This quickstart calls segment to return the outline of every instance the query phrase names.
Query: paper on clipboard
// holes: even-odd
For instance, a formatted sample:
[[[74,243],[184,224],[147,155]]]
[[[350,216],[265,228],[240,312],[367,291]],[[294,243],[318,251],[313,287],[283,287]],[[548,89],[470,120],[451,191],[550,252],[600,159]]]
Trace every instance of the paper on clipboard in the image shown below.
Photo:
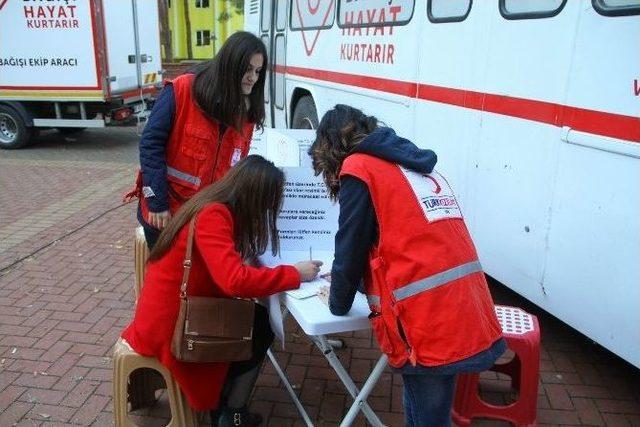
[[[318,276],[317,278],[309,282],[305,282],[301,284],[300,288],[294,290],[286,291],[287,295],[297,299],[304,299],[316,296],[318,289],[322,286],[330,284],[328,281]]]

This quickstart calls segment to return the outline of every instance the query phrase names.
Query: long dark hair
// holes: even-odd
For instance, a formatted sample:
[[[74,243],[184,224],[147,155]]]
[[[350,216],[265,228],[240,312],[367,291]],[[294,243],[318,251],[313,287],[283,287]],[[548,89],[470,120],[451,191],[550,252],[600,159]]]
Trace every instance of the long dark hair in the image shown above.
[[[273,255],[277,254],[279,250],[278,230],[275,223],[280,209],[285,179],[284,173],[271,162],[258,155],[251,155],[237,163],[223,178],[200,191],[182,206],[164,229],[149,256],[149,260],[156,260],[166,253],[179,231],[199,212],[209,204],[216,202],[225,204],[230,210],[234,219],[234,239],[237,249],[245,259],[264,253],[270,239]]]
[[[339,104],[326,113],[321,120],[316,132],[316,138],[308,152],[312,159],[313,168],[316,176],[322,174],[324,180],[329,192],[329,196],[333,201],[337,200],[339,192],[339,175],[344,160],[364,138],[378,127],[378,120],[373,116],[367,116],[361,110],[343,104]]]
[[[244,124],[248,122],[254,123],[260,129],[263,125],[265,116],[264,101],[264,88],[268,59],[265,46],[261,40],[251,33],[242,31],[235,33],[229,37],[215,57],[208,64],[197,71],[193,85],[193,92],[196,102],[206,115],[212,119],[232,127],[239,131]],[[241,88],[242,79],[249,67],[251,57],[255,54],[261,54],[263,58],[263,65],[258,79],[249,95],[243,95]],[[249,99],[249,107],[247,108],[245,99]]]

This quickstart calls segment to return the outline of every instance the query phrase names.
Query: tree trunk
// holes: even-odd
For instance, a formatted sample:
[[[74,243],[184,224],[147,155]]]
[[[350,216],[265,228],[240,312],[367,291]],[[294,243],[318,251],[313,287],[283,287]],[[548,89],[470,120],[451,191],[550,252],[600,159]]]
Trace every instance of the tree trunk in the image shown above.
[[[184,13],[185,25],[186,36],[187,52],[188,59],[193,59],[192,39],[191,28],[190,16],[189,11],[189,6],[190,0],[183,0]]]
[[[160,27],[160,34],[161,42],[164,47],[164,52],[165,56],[164,60],[168,62],[173,62],[173,56],[171,34],[169,26],[168,5],[166,0],[158,0],[159,13]]]

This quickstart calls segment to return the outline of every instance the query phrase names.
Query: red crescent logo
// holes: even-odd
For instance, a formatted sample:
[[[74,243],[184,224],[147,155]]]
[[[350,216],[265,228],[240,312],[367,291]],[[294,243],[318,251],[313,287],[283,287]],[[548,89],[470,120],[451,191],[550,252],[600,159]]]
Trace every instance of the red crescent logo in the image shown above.
[[[307,32],[303,29],[301,32],[306,55],[309,56],[312,54],[319,36],[320,30],[315,30],[315,35],[313,36],[313,40],[310,46],[307,37]],[[318,11],[321,2],[320,0],[316,0],[315,7],[313,7],[311,3],[314,0],[307,0],[307,8],[310,14],[315,15]],[[327,11],[320,26],[324,26],[333,8],[334,0],[331,0],[327,8]],[[302,28],[304,28],[304,24],[302,15],[300,11],[300,7],[299,0],[295,0],[297,16],[300,22]]]
[[[316,0],[316,2],[315,6],[311,6],[311,1],[313,0],[307,0],[307,5],[309,12],[313,15],[315,15],[317,12],[319,8],[320,2],[320,0]]]
[[[436,194],[438,194],[441,192],[441,188],[439,184],[432,176],[428,175],[422,175],[426,178],[430,180],[434,183],[435,187],[436,188],[432,191]]]

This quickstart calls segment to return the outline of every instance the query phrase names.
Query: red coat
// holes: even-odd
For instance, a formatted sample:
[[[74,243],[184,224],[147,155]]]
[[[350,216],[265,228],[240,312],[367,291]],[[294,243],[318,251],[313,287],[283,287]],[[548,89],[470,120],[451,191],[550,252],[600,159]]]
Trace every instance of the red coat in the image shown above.
[[[171,341],[179,308],[179,291],[183,270],[182,264],[186,250],[188,223],[179,232],[172,246],[160,259],[147,264],[143,287],[137,305],[133,321],[124,331],[122,336],[138,354],[156,357],[172,374],[186,396],[192,408],[196,410],[208,410],[217,408],[221,388],[225,380],[228,363],[186,363],[178,361],[170,354]],[[188,294],[200,296],[262,297],[299,287],[300,277],[294,266],[281,266],[274,268],[261,267],[257,268],[244,265],[241,256],[235,249],[233,238],[234,221],[227,207],[217,202],[208,206],[199,213],[197,219]]]
[[[343,163],[341,174],[354,176],[366,183],[369,189],[379,225],[379,244],[370,253],[370,270],[365,282],[367,296],[374,315],[371,319],[373,331],[383,352],[389,356],[391,366],[400,367],[407,363],[435,366],[457,362],[487,349],[503,335],[494,310],[493,302],[472,241],[454,195],[445,179],[436,172],[426,175],[411,171],[376,157],[360,153],[350,155]]]

